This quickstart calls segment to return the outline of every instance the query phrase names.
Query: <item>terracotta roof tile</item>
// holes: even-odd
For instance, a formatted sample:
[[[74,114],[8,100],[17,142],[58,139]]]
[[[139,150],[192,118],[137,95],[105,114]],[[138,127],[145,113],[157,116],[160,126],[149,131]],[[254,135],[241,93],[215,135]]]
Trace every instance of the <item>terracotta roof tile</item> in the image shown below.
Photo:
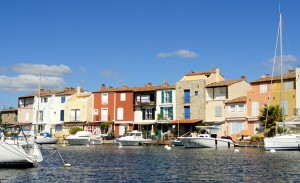
[[[147,91],[153,91],[167,89],[175,89],[175,85],[162,85],[154,86],[150,84],[148,84],[144,86],[131,87],[127,87],[113,88],[112,87],[104,88],[101,89],[93,92],[94,93],[111,92],[119,92],[130,91],[134,92]]]
[[[251,82],[250,83],[250,84],[257,83],[266,82],[270,82],[271,80],[275,81],[279,81],[281,80],[281,76],[273,76],[273,79],[270,75],[266,75],[261,78],[257,80],[255,80]],[[288,73],[284,75],[283,74],[283,79],[286,80],[290,79],[294,79],[296,78],[296,74],[295,70],[290,70],[292,71],[288,71],[290,72]]]
[[[210,75],[217,72],[213,71],[209,71],[203,72],[193,72],[193,71],[185,75],[186,76],[202,75]]]
[[[223,80],[225,81],[220,81],[216,82],[206,85],[207,88],[214,87],[216,87],[229,86],[238,82],[242,81],[244,80]]]
[[[226,101],[225,104],[238,103],[246,103],[247,99],[247,97],[245,96],[242,96],[235,98],[231,100]]]

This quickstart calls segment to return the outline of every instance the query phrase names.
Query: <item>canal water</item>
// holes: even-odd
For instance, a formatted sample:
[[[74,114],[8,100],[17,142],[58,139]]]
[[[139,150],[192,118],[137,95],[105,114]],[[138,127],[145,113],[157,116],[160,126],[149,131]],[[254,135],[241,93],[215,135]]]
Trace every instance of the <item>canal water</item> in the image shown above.
[[[156,146],[120,147],[113,145],[81,146],[66,146],[56,145],[54,146],[43,146],[44,161],[36,167],[27,169],[0,169],[0,177],[1,183],[8,182],[110,182],[210,182],[300,182],[300,151],[278,151],[274,153],[268,152],[261,148],[240,148],[239,152],[234,151],[237,148],[225,149],[201,148],[187,149],[183,147],[172,147],[171,151],[161,146]],[[64,164],[57,151],[52,148],[57,148],[65,162],[73,166],[66,168],[63,167]]]

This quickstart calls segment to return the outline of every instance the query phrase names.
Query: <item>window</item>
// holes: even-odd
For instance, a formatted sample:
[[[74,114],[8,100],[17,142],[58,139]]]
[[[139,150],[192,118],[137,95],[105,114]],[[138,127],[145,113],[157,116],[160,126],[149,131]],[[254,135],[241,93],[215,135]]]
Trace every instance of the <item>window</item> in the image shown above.
[[[66,98],[67,97],[63,96],[61,98],[61,103],[65,103]]]
[[[220,94],[225,95],[226,93],[226,87],[220,87]]]
[[[229,112],[236,112],[236,106],[234,105],[230,105],[229,108]]]
[[[102,93],[102,97],[101,104],[108,104],[108,94],[106,93]]]
[[[71,121],[80,121],[80,109],[72,109],[71,112]]]
[[[258,116],[259,114],[259,103],[257,102],[252,102],[252,116]]]
[[[120,96],[120,101],[126,101],[126,94],[125,93],[121,93]]]
[[[290,90],[288,89],[293,89],[293,82],[291,81],[286,81],[285,84],[285,89]]]
[[[117,111],[117,119],[119,120],[123,120],[123,115],[124,111],[123,113],[124,109],[122,108],[118,108]]]
[[[283,100],[283,113],[284,115],[288,115],[288,101],[287,100]]]
[[[184,103],[190,103],[190,90],[188,89],[189,90],[184,90]]]
[[[41,97],[41,103],[47,103],[48,102],[48,98],[47,97],[43,97],[42,99]]]
[[[232,125],[231,133],[234,134],[239,133],[242,129],[243,131],[243,126],[242,122],[233,122]]]
[[[106,108],[101,108],[101,121],[108,121],[108,109]]]
[[[60,121],[64,121],[64,110],[61,110],[60,113]]]
[[[171,90],[169,91],[161,91],[161,98],[162,96],[161,100],[162,98],[161,102],[164,103],[172,103],[172,91]]]
[[[215,109],[215,117],[222,117],[222,106],[216,106]]]
[[[42,122],[43,120],[43,111],[37,111],[37,117],[36,115],[37,119],[36,118],[37,122]]]
[[[266,93],[267,91],[267,84],[260,84],[260,93]]]
[[[145,104],[150,103],[150,95],[139,95],[141,96],[137,96],[137,103],[140,103]]]
[[[143,120],[154,120],[155,118],[155,108],[151,109],[147,108],[149,109],[142,109],[142,114]]]
[[[198,91],[195,91],[195,96],[198,96]]]
[[[238,104],[238,110],[236,111],[240,112],[244,112],[244,104]]]
[[[190,106],[184,106],[184,119],[190,119]]]

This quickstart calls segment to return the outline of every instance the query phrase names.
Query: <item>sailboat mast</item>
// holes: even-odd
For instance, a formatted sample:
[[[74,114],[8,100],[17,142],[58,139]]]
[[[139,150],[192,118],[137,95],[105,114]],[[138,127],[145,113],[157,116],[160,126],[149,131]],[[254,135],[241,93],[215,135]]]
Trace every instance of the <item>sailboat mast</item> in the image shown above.
[[[41,82],[41,74],[39,74],[39,80],[38,91],[37,106],[37,117],[36,130],[35,134],[37,135],[39,132],[39,124],[38,126],[39,120],[39,114],[40,116],[39,112],[40,114],[39,110],[40,98]]]
[[[283,130],[283,135],[285,130],[284,116],[284,112],[285,108],[284,103],[284,95],[283,78],[283,62],[282,64],[283,60],[282,55],[283,55],[282,50],[282,13],[280,12],[279,26],[280,38],[280,63],[281,85],[281,97],[280,95],[281,100],[279,101],[281,101],[282,111],[281,110],[282,114]]]

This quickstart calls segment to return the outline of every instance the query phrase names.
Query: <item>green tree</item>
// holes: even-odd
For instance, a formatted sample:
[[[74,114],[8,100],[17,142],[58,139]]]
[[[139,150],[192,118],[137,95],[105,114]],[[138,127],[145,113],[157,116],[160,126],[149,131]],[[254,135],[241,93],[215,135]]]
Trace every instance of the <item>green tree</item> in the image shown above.
[[[261,123],[261,125],[266,127],[265,132],[265,136],[271,137],[275,135],[276,133],[276,122],[278,122],[282,121],[282,110],[279,105],[275,105],[277,106],[272,106],[266,107],[260,110],[261,115],[259,116],[258,117],[258,118]]]

